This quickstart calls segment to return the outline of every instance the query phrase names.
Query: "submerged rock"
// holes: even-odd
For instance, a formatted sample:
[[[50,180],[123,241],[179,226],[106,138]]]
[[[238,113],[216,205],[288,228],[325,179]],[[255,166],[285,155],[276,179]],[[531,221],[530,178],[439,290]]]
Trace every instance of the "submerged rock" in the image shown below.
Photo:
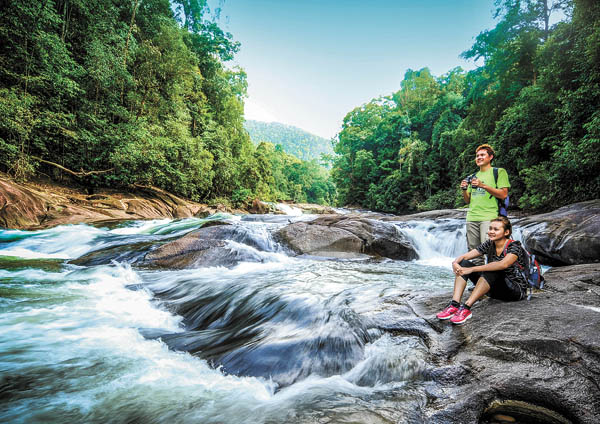
[[[122,244],[99,249],[86,254],[76,259],[70,260],[69,263],[81,266],[90,266],[110,264],[114,262],[125,263],[131,264],[137,262],[142,259],[145,253],[153,247],[154,241],[145,241],[143,242]]]
[[[144,258],[145,265],[179,269],[215,266],[222,266],[229,267],[234,266],[243,261],[252,262],[262,262],[263,258],[257,251],[262,250],[268,250],[272,247],[266,239],[256,235],[246,228],[234,225],[215,225],[193,231],[179,239],[165,244],[150,252]],[[243,249],[243,245],[252,247]],[[239,243],[235,246],[232,242]]]

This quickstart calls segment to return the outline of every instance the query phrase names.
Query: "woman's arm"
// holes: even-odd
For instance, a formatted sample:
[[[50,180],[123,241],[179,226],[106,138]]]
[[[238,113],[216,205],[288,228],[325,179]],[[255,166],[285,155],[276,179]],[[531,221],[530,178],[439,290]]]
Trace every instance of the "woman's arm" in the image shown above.
[[[487,264],[468,268],[463,267],[459,267],[456,273],[458,275],[467,275],[473,272],[492,271],[500,271],[505,269],[512,265],[518,258],[514,253],[508,253],[501,261],[491,262]]]
[[[483,255],[476,249],[472,249],[472,250],[456,258],[453,262],[453,264],[455,263],[459,263],[463,260],[469,260],[477,257]]]
[[[456,274],[457,268],[463,268],[459,265],[462,260],[469,260],[482,255],[477,249],[474,249],[456,258],[452,263],[452,269]]]

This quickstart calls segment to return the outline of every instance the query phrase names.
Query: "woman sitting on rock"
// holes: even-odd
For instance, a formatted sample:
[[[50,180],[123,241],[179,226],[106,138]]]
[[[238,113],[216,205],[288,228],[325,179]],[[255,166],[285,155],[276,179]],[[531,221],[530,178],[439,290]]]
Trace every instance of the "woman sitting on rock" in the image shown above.
[[[506,246],[512,233],[512,225],[506,217],[500,216],[491,221],[488,232],[489,239],[476,248],[456,258],[452,264],[452,268],[455,275],[454,289],[452,301],[444,310],[437,314],[437,318],[444,320],[449,319],[454,324],[461,324],[472,317],[471,306],[487,293],[493,298],[508,301],[522,300],[526,295],[528,285],[519,270],[519,264],[523,265],[523,251],[520,243],[515,241]],[[467,278],[476,284],[472,292],[466,302],[462,304],[460,302],[467,283]],[[488,254],[488,264],[476,266],[469,260],[485,254]]]

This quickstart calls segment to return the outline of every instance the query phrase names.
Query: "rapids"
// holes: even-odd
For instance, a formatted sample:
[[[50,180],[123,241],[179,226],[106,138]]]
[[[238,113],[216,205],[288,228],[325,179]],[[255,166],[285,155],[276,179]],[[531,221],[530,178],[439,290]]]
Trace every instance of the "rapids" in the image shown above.
[[[0,421],[22,423],[84,422],[89,423],[164,423],[401,422],[427,422],[422,413],[432,381],[426,376],[430,367],[427,348],[419,337],[391,335],[379,329],[373,317],[389,300],[449,291],[452,287],[451,258],[465,250],[464,222],[457,220],[425,221],[396,224],[415,244],[421,259],[410,262],[377,259],[329,260],[312,257],[291,257],[271,236],[272,231],[292,221],[314,218],[289,210],[290,215],[238,216],[220,215],[202,219],[135,221],[97,225],[67,225],[39,231],[0,230]],[[242,263],[232,268],[217,267],[183,270],[161,270],[138,267],[134,261],[154,247],[202,226],[210,219],[226,220],[249,231],[252,242],[228,241],[233,248],[251,250],[262,262]],[[104,248],[115,254],[110,264],[81,266],[70,261]]]

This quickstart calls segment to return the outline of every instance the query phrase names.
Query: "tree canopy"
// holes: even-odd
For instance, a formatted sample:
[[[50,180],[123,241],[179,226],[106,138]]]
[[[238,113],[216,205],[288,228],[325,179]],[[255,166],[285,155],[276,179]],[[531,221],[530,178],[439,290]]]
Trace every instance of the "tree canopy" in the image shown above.
[[[333,201],[335,188],[322,193],[307,181],[323,177],[310,164],[291,160],[283,152],[254,147],[243,125],[243,106],[247,85],[244,70],[226,65],[241,47],[210,18],[206,0],[15,0],[4,6],[0,21],[0,169],[22,179],[43,173],[55,179],[78,174],[85,186],[128,186],[132,184],[153,185],[195,200],[263,195],[266,201],[274,198]],[[286,183],[273,178],[280,161],[292,161]]]
[[[590,0],[496,0],[497,26],[478,35],[472,48],[462,54],[465,58],[482,59],[485,64],[468,73],[457,67],[439,77],[433,76],[427,68],[407,71],[398,91],[357,108],[347,114],[334,148],[338,156],[335,160],[332,175],[338,187],[340,202],[388,212],[400,212],[458,206],[464,204],[458,188],[460,180],[477,169],[473,161],[476,146],[485,143],[491,144],[497,153],[493,164],[507,169],[511,183],[510,195],[514,206],[531,210],[555,208],[568,203],[600,197],[600,113],[600,3]],[[550,25],[552,13],[560,13],[563,17],[556,25]]]

